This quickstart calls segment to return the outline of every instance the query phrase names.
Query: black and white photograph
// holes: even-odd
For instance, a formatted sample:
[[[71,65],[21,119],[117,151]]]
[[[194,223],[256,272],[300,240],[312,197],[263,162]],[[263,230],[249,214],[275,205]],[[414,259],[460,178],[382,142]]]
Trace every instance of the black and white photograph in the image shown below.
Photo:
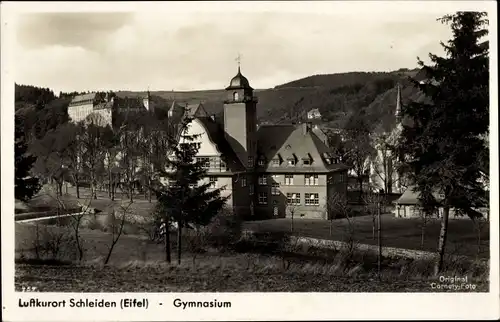
[[[159,2],[155,4],[97,3],[2,3],[2,69],[2,276],[2,289],[11,288],[15,307],[57,307],[40,299],[16,298],[20,292],[41,293],[248,293],[389,293],[402,298],[410,293],[491,294],[498,300],[498,165],[496,4],[488,1],[446,3],[399,1],[243,2]],[[162,304],[169,307],[228,308],[235,303],[210,298]],[[85,305],[93,307],[100,301],[89,298]]]

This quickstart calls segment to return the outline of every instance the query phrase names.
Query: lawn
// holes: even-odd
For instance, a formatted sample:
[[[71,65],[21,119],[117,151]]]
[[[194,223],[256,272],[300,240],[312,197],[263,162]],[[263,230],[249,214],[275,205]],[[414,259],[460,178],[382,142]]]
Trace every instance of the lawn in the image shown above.
[[[436,220],[428,221],[423,247],[421,247],[421,223],[419,219],[397,218],[390,214],[382,215],[382,241],[384,246],[430,251],[437,251],[440,222]],[[478,252],[478,233],[470,219],[456,219],[449,221],[449,227],[447,241],[447,253],[457,255],[466,255],[475,257]],[[351,235],[347,219],[334,220],[333,224],[332,235],[330,235],[330,221],[321,220],[294,219],[294,235],[342,241],[347,239]],[[352,217],[352,236],[358,243],[376,245],[378,240],[373,238],[373,229],[371,216]],[[291,231],[291,219],[274,219],[261,221],[245,222],[245,228],[252,231],[261,232],[278,232]],[[480,257],[489,258],[489,226],[487,225],[481,229],[481,238]]]
[[[115,200],[112,201],[109,197],[107,192],[97,191],[97,199],[90,199],[90,190],[86,188],[80,188],[80,199],[76,198],[76,189],[72,187],[69,187],[66,194],[66,189],[63,189],[63,196],[60,198],[64,203],[67,208],[76,208],[80,205],[96,209],[104,213],[109,213],[112,209],[119,210],[121,205],[129,205],[129,197],[117,192]],[[58,202],[52,191],[42,190],[33,198],[26,203],[30,208],[38,209],[53,208],[57,207]],[[130,206],[129,213],[133,214],[139,217],[151,214],[157,202],[153,199],[151,203],[141,195],[135,195],[133,202]]]
[[[103,260],[107,254],[111,240],[111,234],[96,230],[82,229],[81,236],[84,242],[85,256],[82,262],[75,262],[75,249],[68,245],[63,245],[60,256],[61,260],[70,260],[69,265],[36,265],[26,260],[33,256],[32,248],[36,229],[36,224],[16,224],[16,236],[15,247],[17,260],[15,278],[16,289],[20,289],[24,286],[35,286],[39,291],[62,292],[218,292],[226,291],[239,292],[255,291],[270,292],[417,292],[433,292],[429,285],[436,279],[430,276],[432,262],[397,259],[384,259],[383,265],[382,280],[378,281],[375,275],[376,259],[365,254],[347,261],[340,253],[326,260],[308,260],[289,258],[285,260],[277,254],[247,253],[228,251],[223,252],[210,248],[203,254],[184,253],[181,265],[175,263],[175,252],[173,256],[174,264],[165,264],[163,246],[139,236],[131,235],[123,235],[116,245],[108,265],[103,265]],[[487,271],[484,267],[474,264],[467,268],[450,266],[446,275],[468,275],[477,287],[476,291],[488,291]],[[65,227],[44,227],[57,232],[64,232]],[[315,250],[306,250],[307,254]]]

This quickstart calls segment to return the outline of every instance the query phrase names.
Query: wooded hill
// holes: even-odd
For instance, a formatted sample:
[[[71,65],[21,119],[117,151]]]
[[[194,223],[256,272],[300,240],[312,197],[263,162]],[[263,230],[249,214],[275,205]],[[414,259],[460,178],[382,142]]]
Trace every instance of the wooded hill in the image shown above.
[[[394,114],[396,106],[396,83],[401,83],[403,103],[411,99],[418,99],[420,93],[407,81],[408,77],[417,77],[418,70],[401,69],[393,72],[357,72],[322,75],[316,75],[297,80],[268,89],[256,89],[254,93],[258,97],[257,116],[260,123],[277,123],[294,121],[298,122],[304,120],[309,110],[318,108],[323,118],[322,122],[324,126],[342,128],[347,119],[352,116],[367,117],[375,128],[391,128],[394,124]],[[151,93],[171,102],[175,100],[180,103],[189,102],[189,103],[202,102],[209,114],[217,114],[222,112],[223,102],[227,95],[224,89],[216,90],[181,92],[175,91],[158,91]],[[123,97],[145,96],[145,92],[120,91],[116,94]]]
[[[256,89],[255,94],[259,100],[257,107],[257,115],[260,123],[277,123],[304,120],[308,111],[317,108],[323,116],[323,126],[341,128],[349,117],[366,117],[375,129],[390,129],[394,124],[394,115],[396,104],[396,83],[401,83],[403,103],[409,100],[417,99],[421,94],[407,82],[407,77],[416,77],[418,70],[401,69],[393,72],[356,72],[311,76],[274,87],[270,89]],[[23,85],[16,85],[16,111],[28,107],[32,109],[38,107],[37,119],[42,120],[56,119],[62,122],[70,100],[71,93],[61,93],[56,98],[51,90]],[[162,109],[167,109],[174,100],[180,104],[187,103],[202,102],[209,114],[217,114],[222,112],[223,102],[226,97],[225,90],[215,90],[181,92],[171,91],[160,91],[152,92],[153,99],[160,100]],[[119,97],[144,97],[146,92],[120,91],[116,93]]]

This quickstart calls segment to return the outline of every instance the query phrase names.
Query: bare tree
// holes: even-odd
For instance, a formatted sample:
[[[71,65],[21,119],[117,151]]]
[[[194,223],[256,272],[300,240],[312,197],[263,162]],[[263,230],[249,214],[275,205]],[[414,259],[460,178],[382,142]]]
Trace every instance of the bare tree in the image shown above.
[[[139,168],[140,160],[140,137],[131,129],[125,128],[122,132],[120,140],[121,144],[120,157],[119,164],[124,177],[128,195],[130,202],[133,202],[133,197],[135,190],[135,185]]]
[[[372,239],[376,239],[377,220],[379,215],[381,204],[383,204],[384,198],[381,194],[372,191],[368,191],[363,197],[363,200],[365,211],[372,219]]]
[[[354,242],[354,225],[353,221],[351,217],[351,212],[348,203],[347,197],[345,193],[333,192],[328,197],[326,201],[326,205],[327,209],[328,217],[330,221],[330,236],[334,235],[333,234],[333,226],[334,220],[344,218],[347,222],[347,236],[348,249],[352,250]]]
[[[357,181],[360,195],[359,200],[361,203],[363,192],[363,182],[367,175],[369,175],[370,167],[370,159],[376,152],[372,145],[372,141],[370,137],[370,126],[361,116],[351,117],[345,130],[345,136],[346,140],[343,144],[346,151],[344,155],[344,162],[351,166],[351,169]]]
[[[421,233],[421,237],[420,248],[424,250],[424,246],[426,234],[426,230],[428,222],[431,220],[431,216],[429,215],[427,211],[425,211],[422,209],[418,209],[417,212],[418,212],[418,216],[420,220]]]
[[[97,199],[97,191],[98,173],[103,164],[105,153],[105,138],[106,132],[110,131],[110,128],[106,129],[100,125],[104,122],[97,115],[91,114],[86,121],[85,131],[81,137],[82,148],[83,152],[83,168],[86,170],[89,177],[90,183],[91,196],[95,199]]]
[[[122,234],[124,226],[127,220],[130,216],[130,208],[133,203],[129,202],[124,205],[120,203],[119,207],[118,214],[114,207],[112,210],[111,215],[110,232],[111,230],[111,242],[104,264],[108,264],[115,246]]]
[[[299,207],[297,203],[294,203],[293,198],[292,200],[288,200],[287,199],[285,208],[286,214],[290,216],[291,220],[290,230],[292,234],[294,231],[294,219]]]
[[[483,231],[484,227],[488,227],[489,223],[488,219],[487,217],[483,215],[484,216],[472,218],[473,224],[474,224],[474,228],[477,234],[477,256],[479,257],[482,251],[482,244],[481,246],[482,240],[481,235]]]

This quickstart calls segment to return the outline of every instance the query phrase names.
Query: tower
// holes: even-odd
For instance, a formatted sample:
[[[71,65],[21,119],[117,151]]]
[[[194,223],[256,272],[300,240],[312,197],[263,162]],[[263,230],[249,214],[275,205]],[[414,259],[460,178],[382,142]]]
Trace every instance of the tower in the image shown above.
[[[401,110],[402,106],[401,89],[400,83],[398,83],[397,86],[396,109],[395,112],[396,121],[396,125],[391,136],[392,141],[391,143],[395,146],[401,134],[402,130],[402,114]],[[398,166],[403,160],[403,156],[398,154],[395,150],[392,154],[394,156],[391,160],[391,167],[393,167],[394,179],[393,181],[396,192],[402,192],[402,183],[403,177]]]
[[[150,92],[148,87],[146,98],[145,96],[143,99],[143,105],[146,110],[150,111]]]
[[[256,130],[256,109],[257,99],[253,94],[253,89],[250,85],[246,77],[241,74],[240,66],[238,66],[238,72],[236,76],[231,79],[230,84],[226,89],[226,99],[224,102],[224,129],[225,137],[244,166],[249,169],[253,167],[256,157],[257,143]]]
[[[395,114],[396,118],[396,122],[397,122],[396,126],[399,127],[401,123],[401,88],[399,82],[397,85],[397,89],[396,108]]]

